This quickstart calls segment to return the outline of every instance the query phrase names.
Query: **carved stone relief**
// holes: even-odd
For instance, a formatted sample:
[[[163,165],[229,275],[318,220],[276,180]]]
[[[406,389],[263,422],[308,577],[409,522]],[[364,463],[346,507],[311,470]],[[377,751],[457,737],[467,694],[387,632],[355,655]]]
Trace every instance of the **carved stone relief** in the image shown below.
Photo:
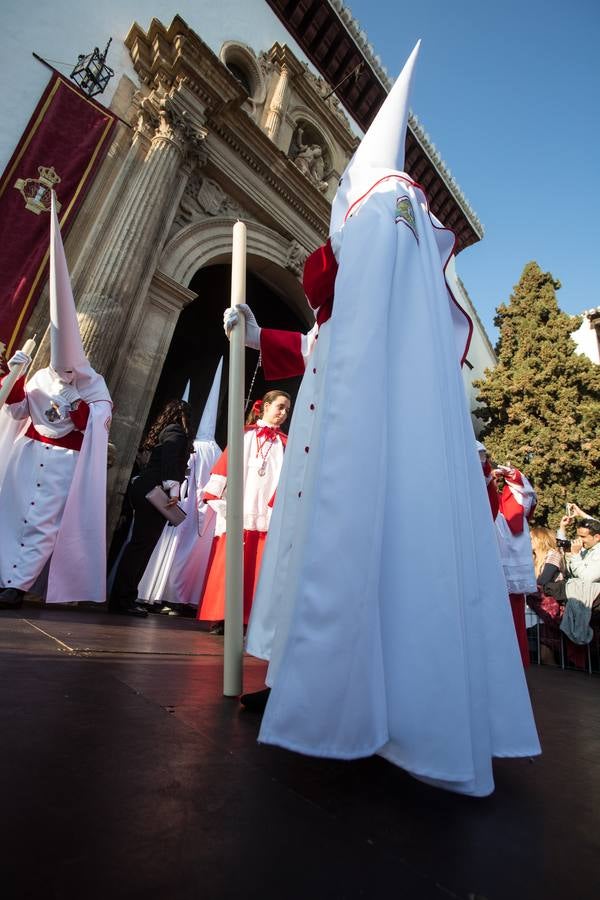
[[[300,243],[293,238],[290,242],[288,252],[286,258],[286,268],[298,277],[302,275],[304,264],[308,256],[308,252]]]
[[[228,216],[247,220],[252,219],[245,210],[223,191],[219,184],[211,179],[201,176],[197,170],[191,176],[183,194],[178,213],[175,219],[176,230],[192,222],[216,216]]]
[[[289,153],[290,157],[298,168],[322,193],[328,189],[328,183],[324,178],[326,172],[329,167],[326,148],[316,139],[315,134],[311,134],[301,122],[294,133]]]

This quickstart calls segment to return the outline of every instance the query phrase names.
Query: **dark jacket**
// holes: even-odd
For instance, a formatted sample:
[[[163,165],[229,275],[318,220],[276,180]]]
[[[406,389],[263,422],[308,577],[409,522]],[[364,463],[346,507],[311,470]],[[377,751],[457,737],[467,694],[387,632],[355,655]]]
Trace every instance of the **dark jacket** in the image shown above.
[[[189,445],[188,438],[181,426],[177,424],[170,424],[159,435],[158,442],[152,450],[147,464],[142,470],[138,478],[134,480],[132,487],[135,495],[145,494],[164,481],[173,480],[181,483],[184,479],[189,455]]]

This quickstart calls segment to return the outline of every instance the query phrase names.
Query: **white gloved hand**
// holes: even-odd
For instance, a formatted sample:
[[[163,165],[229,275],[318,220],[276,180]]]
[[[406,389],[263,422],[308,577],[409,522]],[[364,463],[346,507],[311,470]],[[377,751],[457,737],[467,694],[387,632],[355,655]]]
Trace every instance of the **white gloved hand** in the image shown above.
[[[225,333],[229,339],[230,331],[239,320],[239,310],[243,313],[246,324],[246,328],[245,345],[256,350],[260,350],[260,328],[252,311],[247,304],[239,304],[239,306],[226,308],[223,319]]]
[[[72,385],[68,384],[64,384],[61,388],[59,395],[60,399],[66,403],[70,406],[74,404],[79,402],[81,398],[78,392]]]
[[[28,367],[31,361],[31,357],[27,354],[20,350],[18,350],[8,361],[8,366],[10,370],[22,366]]]

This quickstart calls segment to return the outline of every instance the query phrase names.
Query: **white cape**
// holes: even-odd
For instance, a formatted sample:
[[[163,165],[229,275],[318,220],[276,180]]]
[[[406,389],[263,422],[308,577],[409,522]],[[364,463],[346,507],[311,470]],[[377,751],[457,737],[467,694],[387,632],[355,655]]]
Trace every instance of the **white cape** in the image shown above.
[[[202,590],[215,527],[215,512],[201,499],[201,491],[208,480],[212,467],[222,452],[214,440],[196,440],[189,462],[188,492],[180,504],[188,514],[185,521],[176,528],[166,525],[138,587],[138,598],[154,603],[198,605]]]
[[[105,602],[106,566],[106,485],[108,430],[110,424],[112,405],[108,400],[89,400],[90,411],[81,449],[77,455],[77,459],[53,552],[50,560],[45,598],[48,603],[62,603],[80,601]],[[5,409],[0,410],[0,490],[16,439],[26,430],[31,419],[14,420]],[[41,370],[32,377],[30,384],[45,377],[45,370]],[[96,390],[99,396],[108,394],[104,388]]]
[[[461,793],[484,795],[493,791],[491,760],[494,756],[529,756],[540,752],[494,532],[460,371],[470,325],[449,294],[443,272],[453,248],[454,236],[431,219],[422,193],[406,176],[383,171],[343,227],[332,319],[322,326],[298,396],[248,635],[247,652],[270,660],[267,682],[273,686],[258,739],[311,755],[353,759],[377,752],[419,778]]]

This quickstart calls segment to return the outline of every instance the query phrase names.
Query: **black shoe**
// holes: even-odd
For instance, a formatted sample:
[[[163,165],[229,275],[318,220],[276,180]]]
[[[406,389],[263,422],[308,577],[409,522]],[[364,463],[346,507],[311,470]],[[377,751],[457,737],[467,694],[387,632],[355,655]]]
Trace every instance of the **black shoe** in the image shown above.
[[[22,607],[25,591],[14,588],[6,588],[1,590],[0,591],[0,609],[19,609]]]
[[[224,635],[225,625],[224,621],[219,621],[212,624],[209,630],[209,634],[216,635]]]
[[[140,618],[149,616],[147,610],[133,603],[130,604],[117,606],[113,611],[118,614],[138,617]]]
[[[240,703],[249,711],[262,713],[265,709],[271,691],[272,690],[268,687],[260,691],[246,694],[243,694],[240,698]]]

